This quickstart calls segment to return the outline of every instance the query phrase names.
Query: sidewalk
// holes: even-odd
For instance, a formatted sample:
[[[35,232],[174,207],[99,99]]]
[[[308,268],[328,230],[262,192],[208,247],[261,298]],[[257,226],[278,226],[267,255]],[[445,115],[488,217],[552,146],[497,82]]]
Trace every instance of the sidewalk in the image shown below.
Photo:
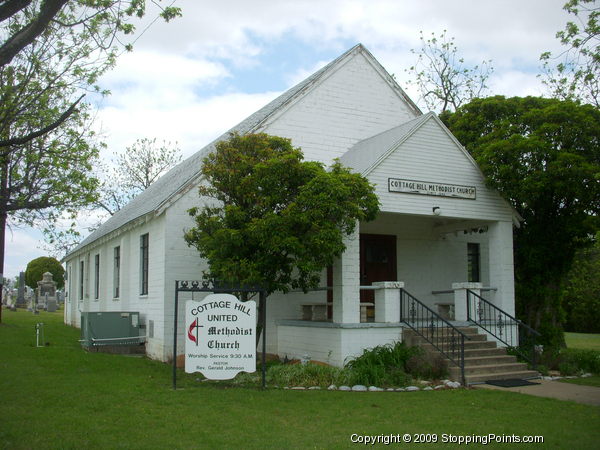
[[[595,406],[600,406],[600,387],[584,386],[552,380],[540,380],[534,379],[530,382],[541,383],[534,385],[506,388],[485,384],[481,384],[472,386],[477,389],[491,389],[516,392],[536,396],[553,398],[561,400],[568,400]]]

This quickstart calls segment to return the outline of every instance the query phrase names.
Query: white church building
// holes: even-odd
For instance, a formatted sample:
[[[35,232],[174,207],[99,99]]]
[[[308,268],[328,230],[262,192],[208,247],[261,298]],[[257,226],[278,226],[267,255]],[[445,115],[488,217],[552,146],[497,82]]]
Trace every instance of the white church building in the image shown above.
[[[173,359],[174,290],[176,280],[200,280],[208,265],[183,239],[184,230],[195,225],[187,210],[202,203],[198,193],[201,162],[218,140],[227,139],[229,132],[248,133],[262,132],[290,138],[293,146],[302,148],[306,159],[330,164],[337,157],[342,164],[367,177],[376,187],[381,212],[374,222],[360,223],[353,235],[346,237],[346,251],[329,270],[323,270],[321,291],[270,294],[267,301],[267,352],[294,359],[307,355],[313,360],[341,366],[346,359],[376,345],[402,340],[404,327],[399,316],[400,287],[456,323],[466,320],[465,288],[482,289],[493,304],[514,316],[514,292],[512,228],[518,226],[519,216],[499,194],[487,187],[478,165],[434,113],[423,114],[365,47],[357,45],[228,131],[216,140],[171,170],[101,226],[64,258],[66,269],[65,323],[80,327],[82,312],[136,311],[145,330],[147,356],[167,362]],[[179,355],[184,351],[183,301],[179,313]]]

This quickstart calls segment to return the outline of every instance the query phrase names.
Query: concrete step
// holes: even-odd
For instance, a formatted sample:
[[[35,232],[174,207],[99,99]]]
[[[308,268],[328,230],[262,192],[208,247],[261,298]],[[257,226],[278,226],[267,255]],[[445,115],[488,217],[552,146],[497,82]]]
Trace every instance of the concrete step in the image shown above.
[[[527,371],[527,365],[523,363],[509,363],[507,364],[488,364],[465,366],[465,375],[475,375],[484,374],[503,373],[516,372]],[[455,366],[450,368],[450,372],[454,371],[460,374],[460,369]]]
[[[530,370],[526,370],[522,371],[512,372],[488,373],[475,375],[465,375],[466,381],[467,384],[478,383],[482,383],[489,380],[518,379],[529,379],[538,378],[541,376],[538,372]],[[460,381],[460,374],[458,379],[456,380]]]
[[[497,355],[487,356],[467,357],[465,354],[465,367],[473,367],[480,366],[495,365],[512,364],[517,363],[516,357],[511,355]]]
[[[468,351],[475,350],[492,349],[496,349],[497,347],[495,342],[485,341],[465,341],[464,345],[465,353],[465,357],[467,352]],[[426,351],[431,352],[437,352],[438,350],[431,344],[424,344],[422,343],[417,345],[421,347]],[[444,346],[443,349],[449,349],[449,346]],[[460,348],[460,345],[458,343],[457,348]]]
[[[475,348],[465,348],[465,358],[480,357],[495,356],[499,356],[506,355],[506,350],[503,348],[496,347],[492,348],[483,348],[479,349]]]
[[[470,342],[481,342],[487,340],[487,335],[481,334],[475,334],[471,335],[467,335],[470,339],[465,339],[465,343]],[[451,342],[453,336],[449,335],[440,334],[438,335],[434,335],[433,338],[436,342]],[[428,343],[427,339],[417,335],[410,337],[411,342],[415,345],[422,343]],[[460,336],[455,336],[456,341],[460,343]]]

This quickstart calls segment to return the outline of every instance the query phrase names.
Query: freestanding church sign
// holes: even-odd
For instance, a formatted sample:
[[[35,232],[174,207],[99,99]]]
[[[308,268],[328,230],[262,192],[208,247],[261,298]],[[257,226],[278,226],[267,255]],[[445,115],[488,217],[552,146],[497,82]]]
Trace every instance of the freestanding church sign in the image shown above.
[[[240,371],[251,372],[256,372],[256,305],[254,301],[241,302],[234,296],[230,294],[210,294],[202,302],[186,301],[185,358],[185,369],[187,373],[200,372],[208,379],[222,380],[234,378]]]

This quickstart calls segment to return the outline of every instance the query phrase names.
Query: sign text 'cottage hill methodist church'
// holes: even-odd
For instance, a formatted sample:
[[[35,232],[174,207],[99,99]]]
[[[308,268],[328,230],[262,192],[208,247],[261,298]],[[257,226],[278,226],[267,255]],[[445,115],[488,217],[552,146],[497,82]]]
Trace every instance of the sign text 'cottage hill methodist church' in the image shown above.
[[[476,200],[476,186],[457,185],[444,183],[439,183],[404,179],[388,178],[388,192],[394,192],[435,196],[450,197]]]
[[[240,302],[235,296],[228,294],[210,294],[202,302],[186,301],[185,369],[187,373],[200,372],[208,379],[222,380],[234,378],[240,371],[251,372],[256,372],[256,305],[254,301]]]

